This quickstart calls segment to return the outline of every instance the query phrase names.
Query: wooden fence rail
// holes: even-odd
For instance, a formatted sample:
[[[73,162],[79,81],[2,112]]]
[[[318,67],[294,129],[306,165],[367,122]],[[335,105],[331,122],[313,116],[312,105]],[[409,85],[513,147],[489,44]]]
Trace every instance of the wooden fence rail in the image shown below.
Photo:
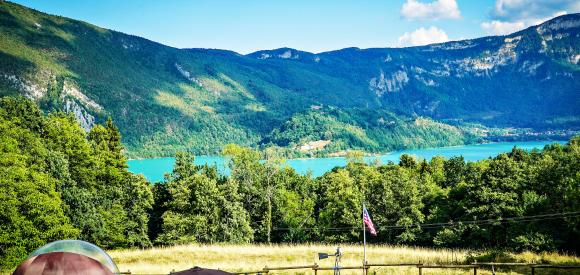
[[[496,267],[528,267],[530,270],[530,274],[535,275],[536,269],[580,269],[580,265],[553,265],[543,264],[521,263],[483,263],[461,264],[428,265],[427,265],[420,263],[378,263],[374,264],[367,264],[363,266],[349,266],[339,267],[340,270],[365,270],[367,275],[370,268],[392,267],[417,267],[419,275],[423,275],[423,269],[473,269],[473,274],[477,275],[478,269],[487,268],[491,268],[494,272]],[[270,267],[266,266],[261,270],[239,272],[235,272],[232,274],[268,274],[274,271],[284,271],[291,270],[308,269],[312,270],[315,275],[320,271],[336,270],[336,267],[321,267],[316,264],[312,265],[277,267]],[[153,275],[151,274],[140,274],[128,271],[119,273],[120,274],[135,275]]]

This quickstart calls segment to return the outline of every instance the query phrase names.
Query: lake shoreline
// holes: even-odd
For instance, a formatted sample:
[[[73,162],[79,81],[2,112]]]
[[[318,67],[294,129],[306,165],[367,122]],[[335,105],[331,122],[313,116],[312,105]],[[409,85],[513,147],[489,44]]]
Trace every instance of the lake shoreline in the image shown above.
[[[523,143],[528,142],[556,142],[560,143],[564,142],[568,142],[568,139],[540,139],[538,140],[512,141],[491,141],[479,143],[470,143],[459,145],[453,145],[438,147],[430,147],[408,148],[399,150],[389,151],[377,153],[364,153],[363,157],[378,157],[382,156],[396,153],[409,150],[426,150],[433,149],[450,148],[454,148],[466,146],[472,146],[492,144],[505,143],[514,142],[512,143],[521,142]],[[347,156],[336,156],[324,155],[322,156],[309,157],[289,158],[284,160],[307,160],[323,158],[343,158]],[[147,158],[149,157],[139,158],[128,158],[127,161],[149,160],[158,159],[174,158],[174,156],[165,156],[163,157],[155,157]],[[194,155],[196,157],[214,157],[219,155]]]
[[[370,164],[376,162],[383,164],[391,162],[398,162],[401,155],[406,154],[417,157],[417,159],[424,159],[429,160],[436,156],[440,156],[448,158],[461,155],[467,162],[485,159],[496,156],[501,153],[505,153],[511,151],[514,146],[525,150],[540,149],[549,144],[557,143],[563,144],[568,141],[544,140],[542,141],[500,142],[494,142],[464,145],[392,151],[387,154],[371,155],[364,156],[365,162]],[[309,174],[313,177],[318,177],[331,170],[332,168],[345,166],[347,161],[347,157],[321,157],[317,158],[300,158],[288,159],[284,161],[283,166],[291,167],[298,173],[305,175]],[[151,182],[162,182],[164,179],[164,174],[172,171],[175,159],[172,157],[164,157],[162,158],[138,159],[128,160],[129,171],[136,174],[142,174]],[[219,156],[206,156],[196,156],[194,162],[198,165],[213,165],[217,167],[219,173],[225,176],[229,175],[229,169],[226,158]]]

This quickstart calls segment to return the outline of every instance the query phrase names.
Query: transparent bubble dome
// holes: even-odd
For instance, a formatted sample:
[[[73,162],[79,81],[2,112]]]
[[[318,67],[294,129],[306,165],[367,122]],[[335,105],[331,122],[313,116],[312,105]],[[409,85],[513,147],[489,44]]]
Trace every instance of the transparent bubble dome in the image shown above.
[[[77,240],[59,240],[45,245],[34,251],[28,258],[31,258],[43,254],[54,252],[66,252],[78,254],[91,258],[99,262],[104,266],[108,268],[112,273],[120,273],[116,265],[108,254],[100,248],[95,245],[85,241]]]

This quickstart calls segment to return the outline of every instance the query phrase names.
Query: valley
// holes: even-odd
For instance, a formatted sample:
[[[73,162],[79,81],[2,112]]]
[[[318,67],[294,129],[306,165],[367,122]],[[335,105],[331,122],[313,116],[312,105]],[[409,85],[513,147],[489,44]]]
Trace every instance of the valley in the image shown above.
[[[66,111],[74,114],[86,130],[110,117],[119,125],[128,157],[149,157],[172,156],[181,150],[200,154],[217,154],[225,144],[234,143],[272,152],[283,157],[325,156],[346,150],[362,150],[368,153],[382,153],[395,150],[469,144],[492,140],[535,139],[530,133],[566,132],[564,140],[577,132],[580,126],[579,60],[580,18],[578,14],[565,15],[510,35],[489,37],[407,48],[348,48],[329,52],[311,53],[288,48],[260,51],[245,55],[226,50],[173,48],[143,38],[105,29],[81,21],[45,14],[10,2],[0,2],[0,95],[23,95],[38,102],[44,111]],[[302,145],[322,140],[329,143],[319,150],[299,150]]]
[[[580,7],[575,1],[490,0],[478,1],[435,0],[361,1],[148,1],[132,0],[66,1],[0,0],[0,274],[185,274],[201,272],[193,266],[216,269],[213,273],[340,274],[418,274],[576,274],[580,267]]]

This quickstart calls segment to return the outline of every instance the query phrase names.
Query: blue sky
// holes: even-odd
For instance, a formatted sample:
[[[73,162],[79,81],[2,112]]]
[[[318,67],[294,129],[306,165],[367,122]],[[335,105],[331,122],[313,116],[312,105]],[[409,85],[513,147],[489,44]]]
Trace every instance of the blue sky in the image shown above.
[[[273,0],[166,0],[162,1],[144,0],[100,0],[92,1],[70,0],[12,0],[17,3],[45,12],[81,20],[103,27],[147,38],[168,45],[181,48],[215,48],[233,50],[243,54],[259,50],[289,47],[312,52],[319,52],[350,47],[396,47],[417,45],[498,34],[506,34],[560,14],[580,12],[580,1],[570,0],[293,0],[289,1]]]

